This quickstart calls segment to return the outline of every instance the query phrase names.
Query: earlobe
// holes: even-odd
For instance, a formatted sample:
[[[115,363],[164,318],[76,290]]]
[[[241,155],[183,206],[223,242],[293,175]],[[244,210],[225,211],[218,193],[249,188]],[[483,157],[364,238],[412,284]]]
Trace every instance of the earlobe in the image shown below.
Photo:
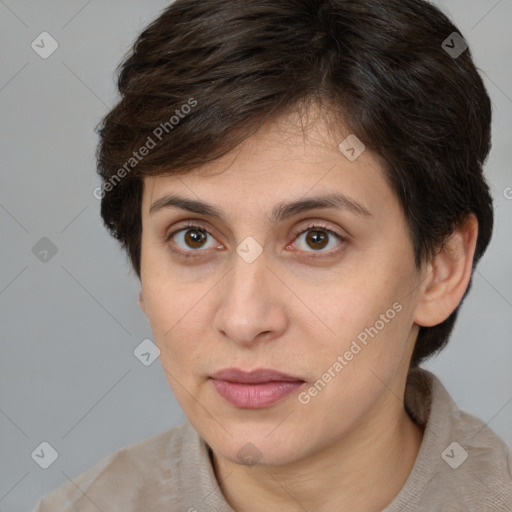
[[[433,260],[429,265],[427,275],[424,280],[415,313],[414,322],[421,326],[430,327],[441,323],[448,318],[460,303],[468,286],[472,271],[473,261],[478,232],[478,222],[474,214],[469,214],[464,223],[456,228],[437,253]]]
[[[141,309],[146,315],[147,316],[144,299],[142,289],[141,289],[138,296],[138,302]]]

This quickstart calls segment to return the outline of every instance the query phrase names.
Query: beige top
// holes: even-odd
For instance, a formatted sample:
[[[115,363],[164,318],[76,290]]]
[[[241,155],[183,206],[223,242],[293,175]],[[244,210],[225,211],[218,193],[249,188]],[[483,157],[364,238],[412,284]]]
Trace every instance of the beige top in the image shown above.
[[[459,410],[444,387],[436,376],[424,369],[414,369],[409,375],[406,388],[405,405],[411,417],[425,428],[421,447],[411,473],[399,493],[383,512],[512,512],[512,456],[505,443],[479,419]],[[79,476],[67,482],[39,501],[36,512],[234,512],[225,499],[217,483],[209,454],[209,446],[186,420],[178,426],[108,456]]]

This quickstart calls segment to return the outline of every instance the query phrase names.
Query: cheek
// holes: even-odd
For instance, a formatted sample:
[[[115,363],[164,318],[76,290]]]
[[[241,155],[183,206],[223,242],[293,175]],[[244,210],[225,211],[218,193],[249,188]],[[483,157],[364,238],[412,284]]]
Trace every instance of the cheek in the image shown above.
[[[147,275],[143,290],[147,315],[154,340],[160,351],[160,360],[173,391],[179,396],[181,387],[177,382],[182,384],[187,388],[191,388],[195,375],[208,366],[208,360],[212,350],[208,345],[213,338],[212,333],[205,330],[212,324],[207,321],[208,315],[208,290],[207,285],[189,283],[184,284],[172,279],[164,278],[156,273],[152,276]]]
[[[310,338],[314,347],[314,357],[322,360],[324,367],[328,368],[336,361],[338,356],[342,356],[342,364],[360,367],[364,365],[377,364],[381,365],[386,361],[394,359],[403,348],[404,343],[407,337],[401,316],[404,310],[403,304],[388,297],[381,298],[373,296],[363,300],[360,296],[358,300],[347,301],[341,297],[337,307],[330,306],[330,311],[327,304],[322,310],[325,315],[329,311],[329,316],[326,321],[331,331],[328,336],[319,338],[312,336]]]
[[[316,323],[317,333],[322,332],[322,336],[314,335],[314,325],[309,325],[309,332],[306,337],[310,342],[308,349],[315,359],[316,372],[328,371],[338,360],[338,356],[342,356],[343,371],[347,378],[366,378],[370,367],[375,369],[394,368],[399,364],[408,341],[408,336],[412,320],[409,302],[411,298],[410,292],[413,273],[403,266],[400,270],[390,261],[388,265],[374,266],[372,271],[350,273],[350,277],[331,284],[325,293],[310,295],[314,310],[320,319]],[[345,371],[348,367],[356,369],[359,374]]]
[[[358,417],[371,408],[392,382],[401,363],[406,349],[409,329],[408,325],[410,313],[402,301],[395,300],[398,294],[388,292],[380,295],[367,293],[352,299],[348,290],[346,294],[338,294],[330,301],[321,304],[325,316],[329,311],[331,320],[326,319],[336,334],[329,337],[314,337],[310,332],[308,348],[304,347],[309,354],[308,364],[313,376],[309,386],[301,396],[299,402],[304,405],[304,414],[323,415],[326,410],[332,411],[326,422],[333,430],[346,427],[356,421]],[[337,308],[331,304],[336,301]]]
[[[193,305],[197,301],[189,300],[190,288],[187,290],[174,286],[171,283],[167,286],[161,281],[153,287],[147,286],[144,291],[148,317],[152,331],[161,350],[168,350],[172,344],[177,349],[181,348],[177,344],[178,339],[183,339],[182,343],[191,346],[194,342],[189,338],[193,335],[192,331],[188,337],[186,332],[190,326],[198,325],[197,318],[201,318],[201,311],[199,304]]]

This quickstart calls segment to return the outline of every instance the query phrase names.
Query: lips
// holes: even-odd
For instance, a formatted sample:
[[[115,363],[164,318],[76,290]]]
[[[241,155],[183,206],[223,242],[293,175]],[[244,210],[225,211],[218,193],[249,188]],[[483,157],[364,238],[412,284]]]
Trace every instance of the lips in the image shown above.
[[[254,384],[258,384],[272,382],[304,382],[304,380],[299,377],[292,376],[284,373],[269,369],[260,369],[247,372],[234,368],[221,370],[212,375],[211,378],[235,383]]]
[[[252,409],[257,409],[271,406],[275,403],[280,401],[299,389],[305,382],[303,379],[270,369],[260,369],[249,372],[245,372],[238,369],[232,368],[219,371],[210,377],[212,384],[219,395],[231,404],[239,408]]]

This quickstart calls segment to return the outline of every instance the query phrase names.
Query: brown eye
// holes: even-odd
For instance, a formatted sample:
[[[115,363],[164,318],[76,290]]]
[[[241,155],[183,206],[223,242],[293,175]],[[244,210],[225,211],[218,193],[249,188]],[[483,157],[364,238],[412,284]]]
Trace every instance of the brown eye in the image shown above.
[[[205,249],[211,248],[217,246],[216,240],[210,234],[207,230],[199,226],[187,226],[187,227],[177,230],[170,234],[166,239],[173,245],[177,246],[178,249],[171,248],[175,252],[182,253],[188,256],[195,252],[200,252]],[[209,236],[211,240],[209,247],[207,244]]]
[[[315,231],[311,230],[313,231],[309,231],[306,237],[306,243],[312,248],[316,250],[323,249],[327,245],[329,236],[325,232],[319,231]]]
[[[206,238],[206,231],[200,228],[195,229],[188,229],[185,231],[184,240],[187,245],[192,248],[196,249],[201,248]]]
[[[327,227],[319,225],[310,225],[301,231],[294,233],[295,239],[294,245],[298,245],[301,252],[309,253],[310,257],[330,256],[338,252],[343,247],[345,240],[342,236]],[[169,234],[166,239],[169,243],[170,250],[186,258],[197,256],[204,256],[208,254],[206,249],[220,247],[215,238],[204,228],[196,225],[190,224]],[[209,246],[208,244],[208,237],[212,238]],[[326,248],[331,249],[325,251]]]
[[[318,252],[321,254],[329,255],[338,250],[336,249],[343,245],[344,239],[341,235],[323,226],[311,225],[295,234],[296,238],[294,245],[299,245],[299,249],[302,251],[312,253]],[[322,250],[329,246],[329,250],[326,251]],[[337,240],[338,244],[331,242]],[[302,237],[304,239],[302,243],[301,242]]]

